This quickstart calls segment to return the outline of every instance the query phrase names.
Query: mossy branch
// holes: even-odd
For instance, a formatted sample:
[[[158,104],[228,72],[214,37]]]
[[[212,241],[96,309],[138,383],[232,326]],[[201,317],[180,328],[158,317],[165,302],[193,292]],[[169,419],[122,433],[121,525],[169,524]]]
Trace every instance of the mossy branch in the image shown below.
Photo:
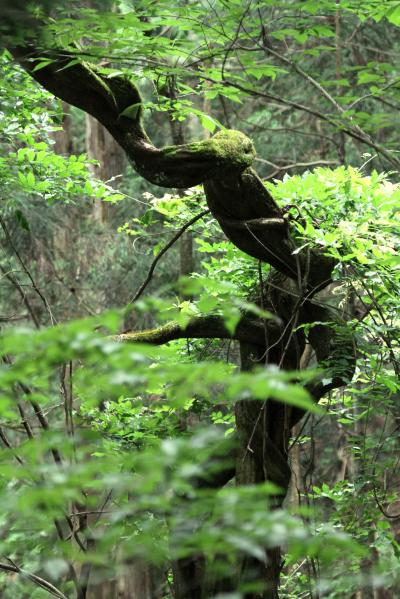
[[[270,264],[280,272],[296,281],[301,280],[308,295],[330,283],[334,261],[315,250],[304,250],[295,254],[296,245],[290,235],[289,224],[283,220],[281,211],[251,166],[255,157],[255,151],[251,140],[239,131],[231,130],[220,131],[210,139],[180,145],[156,148],[147,136],[142,123],[142,102],[139,91],[131,80],[125,76],[108,77],[99,67],[83,62],[76,62],[76,53],[54,50],[39,50],[28,44],[11,50],[18,61],[41,85],[58,97],[92,115],[102,123],[125,151],[136,170],[149,181],[164,187],[185,188],[204,183],[207,201],[210,209],[228,238],[238,247],[250,255]],[[35,70],[39,60],[45,58],[52,60],[47,65]],[[283,226],[276,226],[281,221]]]
[[[139,90],[127,76],[117,76],[109,77],[98,67],[83,61],[76,63],[76,53],[53,50],[40,50],[29,44],[25,47],[10,48],[10,51],[27,72],[46,89],[61,99],[89,113],[101,122],[125,151],[137,171],[150,182],[164,187],[187,188],[199,184],[208,179],[221,176],[226,177],[239,173],[253,163],[255,152],[252,141],[239,131],[223,130],[210,139],[176,146],[156,148],[145,133],[142,122],[142,102]],[[34,69],[42,59],[50,59],[50,63],[37,70]]]
[[[269,337],[272,342],[276,341],[279,337],[281,333],[281,326],[274,320],[270,320],[265,323],[260,320],[254,320],[244,316],[239,322],[233,334],[227,329],[223,316],[213,315],[206,315],[193,318],[185,327],[175,322],[168,323],[155,329],[140,331],[132,331],[120,334],[113,337],[116,341],[122,342],[139,343],[147,343],[157,345],[161,345],[177,339],[201,338],[206,339],[211,338],[228,339],[232,339],[257,345],[264,347],[265,343],[265,325],[267,328]]]

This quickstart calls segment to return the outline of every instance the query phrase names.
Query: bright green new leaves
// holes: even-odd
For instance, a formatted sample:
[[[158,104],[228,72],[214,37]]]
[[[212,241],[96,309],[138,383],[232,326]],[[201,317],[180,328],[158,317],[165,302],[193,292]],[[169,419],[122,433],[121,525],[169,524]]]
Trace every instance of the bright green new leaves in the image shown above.
[[[119,330],[122,313],[111,312],[95,319],[82,320],[36,332],[26,329],[15,329],[4,334],[1,341],[2,355],[11,359],[0,368],[0,420],[9,419],[15,403],[19,402],[29,414],[34,401],[52,423],[47,431],[34,430],[33,438],[1,451],[3,464],[0,480],[0,496],[4,512],[11,522],[17,509],[19,526],[29,523],[34,544],[41,538],[37,563],[25,564],[34,569],[56,559],[59,566],[51,575],[60,583],[69,558],[78,563],[89,560],[106,568],[116,544],[121,558],[140,557],[161,565],[166,560],[191,554],[194,546],[212,556],[216,547],[233,558],[239,552],[259,557],[263,547],[288,542],[294,552],[311,550],[316,542],[299,521],[283,512],[265,512],[266,500],[275,490],[268,485],[240,489],[228,488],[218,492],[197,490],[195,481],[232,463],[233,436],[225,437],[225,419],[215,428],[187,429],[182,438],[174,438],[181,429],[189,407],[196,412],[195,402],[198,398],[226,412],[237,399],[255,398],[263,401],[269,397],[300,407],[314,409],[306,392],[296,384],[300,374],[261,368],[253,374],[240,374],[224,362],[207,361],[200,363],[176,358],[176,346],[162,347],[117,343],[105,334]],[[52,528],[54,518],[62,519],[70,502],[82,502],[84,490],[86,509],[97,510],[112,489],[112,498],[103,515],[91,528],[96,538],[96,553],[83,555],[73,545],[61,543],[54,547]],[[61,430],[54,417],[60,398],[60,379],[64,362],[71,365],[72,414],[76,427],[73,433]],[[19,542],[11,523],[8,537],[0,542],[2,553],[10,554]],[[56,447],[63,460],[53,463],[51,457]],[[183,527],[189,520],[194,526]]]
[[[370,176],[364,176],[360,170],[342,167],[333,171],[319,168],[312,173],[306,173],[302,176],[287,177],[283,181],[267,185],[275,197],[287,206],[291,217],[290,221],[306,245],[310,240],[324,248],[326,252],[338,259],[342,263],[348,262],[373,266],[379,269],[390,267],[396,269],[398,259],[396,250],[399,242],[400,221],[398,207],[400,203],[400,186],[390,182],[385,176],[374,171]]]
[[[63,156],[54,152],[54,134],[62,128],[56,122],[61,121],[63,116],[61,108],[55,101],[53,97],[36,86],[31,78],[12,64],[6,52],[0,56],[0,73],[2,84],[0,92],[1,105],[0,134],[7,150],[0,159],[0,191],[4,209],[23,212],[26,207],[23,194],[52,203],[56,202],[73,203],[85,196],[112,202],[119,201],[123,196],[104,183],[95,180],[90,171],[90,163],[85,155]],[[46,103],[50,109],[45,110]]]
[[[299,373],[289,373],[273,369],[260,369],[256,374],[232,373],[232,365],[216,362],[195,363],[183,360],[178,363],[174,360],[176,349],[168,347],[158,347],[116,342],[95,332],[100,325],[115,331],[120,318],[118,313],[111,312],[99,318],[73,322],[38,332],[17,329],[4,334],[2,340],[2,354],[14,356],[12,367],[3,367],[0,374],[0,384],[7,407],[16,383],[31,386],[36,400],[45,402],[49,383],[56,368],[69,361],[80,361],[83,365],[76,368],[74,379],[79,395],[84,401],[83,405],[96,407],[104,402],[111,402],[123,396],[140,398],[146,394],[159,394],[160,400],[173,406],[183,405],[199,391],[203,397],[213,397],[215,402],[228,399],[233,402],[239,398],[252,397],[263,400],[273,397],[281,401],[313,409],[315,409],[306,392],[291,383],[299,378]]]

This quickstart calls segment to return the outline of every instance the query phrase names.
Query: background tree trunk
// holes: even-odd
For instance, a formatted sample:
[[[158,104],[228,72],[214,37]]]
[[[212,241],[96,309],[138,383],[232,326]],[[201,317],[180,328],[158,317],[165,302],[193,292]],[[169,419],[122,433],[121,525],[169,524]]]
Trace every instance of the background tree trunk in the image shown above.
[[[91,168],[95,177],[114,186],[119,182],[113,178],[121,176],[124,168],[124,152],[107,130],[94,118],[87,113],[85,117],[86,129],[85,139],[86,141],[86,149],[89,159],[94,160],[99,164],[93,164]],[[107,222],[109,217],[110,207],[109,203],[93,198],[93,217],[96,222],[103,224]]]

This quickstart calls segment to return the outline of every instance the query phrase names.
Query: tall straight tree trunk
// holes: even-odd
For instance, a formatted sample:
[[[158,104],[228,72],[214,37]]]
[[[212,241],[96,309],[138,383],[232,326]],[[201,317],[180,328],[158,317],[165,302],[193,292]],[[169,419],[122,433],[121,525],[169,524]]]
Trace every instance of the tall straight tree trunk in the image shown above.
[[[93,164],[91,167],[93,174],[99,179],[112,185],[116,184],[114,177],[121,175],[124,167],[124,152],[107,130],[94,118],[90,115],[86,114],[85,120],[86,124],[86,133],[85,137],[86,143],[86,149],[89,159],[97,161],[98,164]],[[109,204],[98,199],[93,199],[93,216],[96,222],[100,223],[104,223],[108,221],[110,208]]]
[[[193,252],[193,239],[191,231],[187,230],[182,235],[179,240],[179,254],[180,258],[179,265],[179,276],[186,276],[193,272],[194,267]],[[169,121],[172,139],[174,145],[183,145],[185,142],[185,135],[183,123],[177,120],[174,120],[172,114],[169,114]],[[163,91],[164,94],[172,100],[176,99],[175,83],[173,77]],[[177,188],[176,192],[181,198],[183,195],[183,191]]]
[[[74,241],[72,231],[76,230],[75,225],[76,211],[74,207],[69,205],[67,210],[65,204],[55,207],[57,217],[55,226],[52,235],[52,246],[56,260],[60,260],[64,263],[63,276],[69,281],[74,281],[76,275],[77,265],[77,257],[72,258],[71,253],[74,246]],[[70,105],[65,102],[61,102],[62,112],[61,130],[53,132],[52,136],[55,142],[53,148],[54,152],[66,157],[71,156],[74,152],[73,124],[71,114]],[[63,311],[63,318],[69,319],[71,316],[67,302]],[[36,262],[40,265],[40,260]]]
[[[158,570],[154,567],[145,563],[141,560],[136,560],[130,563],[127,563],[113,579],[97,580],[95,578],[91,581],[86,595],[86,599],[161,599],[164,580],[164,573]]]
[[[73,141],[72,120],[69,105],[65,102],[61,102],[63,113],[61,125],[62,129],[58,130],[53,133],[53,138],[55,142],[54,147],[54,151],[58,154],[66,156],[70,156],[73,152]]]
[[[54,132],[52,136],[55,142],[53,147],[55,153],[65,156],[70,156],[73,152],[73,139],[72,122],[69,105],[65,102],[61,102],[63,113],[61,125],[61,129]],[[53,244],[56,254],[64,259],[65,259],[69,247],[71,247],[70,240],[70,226],[71,212],[69,209],[67,213],[63,212],[63,222],[65,218],[65,222],[61,226],[57,226],[53,238]]]

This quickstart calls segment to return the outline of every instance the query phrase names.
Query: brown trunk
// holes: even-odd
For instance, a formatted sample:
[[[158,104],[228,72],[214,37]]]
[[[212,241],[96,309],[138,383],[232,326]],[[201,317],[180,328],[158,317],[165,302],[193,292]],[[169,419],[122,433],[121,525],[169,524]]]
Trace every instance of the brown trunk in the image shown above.
[[[264,401],[248,400],[237,402],[235,409],[239,443],[238,457],[236,471],[236,481],[238,485],[244,485],[270,482],[280,488],[280,492],[270,499],[269,509],[279,509],[287,495],[291,478],[288,450],[291,429],[301,416],[301,410],[298,414],[289,405],[269,399]],[[301,321],[304,316],[298,308],[295,298],[298,292],[293,284],[285,277],[280,277],[279,291],[268,285],[260,290],[259,304],[266,309],[275,309],[284,324],[284,334],[274,343],[265,329],[265,346],[240,342],[242,370],[248,370],[268,364],[274,364],[285,370],[294,370],[300,368],[306,345],[304,336],[300,331],[295,332],[296,322]],[[250,592],[245,595],[245,599],[276,599],[279,595],[279,580],[283,564],[281,548],[277,546],[265,549],[265,560],[243,559],[240,570],[240,582],[256,582],[262,586],[259,591]]]
[[[69,105],[65,102],[62,102],[63,115],[62,120],[62,129],[53,133],[53,138],[55,142],[53,147],[55,153],[65,156],[70,156],[73,152],[73,141],[72,122]],[[57,259],[58,258],[66,259],[66,253],[71,246],[71,242],[69,233],[70,229],[70,221],[71,210],[68,210],[66,214],[63,213],[63,223],[61,226],[57,225],[53,238],[53,244]]]
[[[62,105],[63,115],[61,125],[62,129],[58,130],[53,133],[53,138],[55,142],[54,147],[54,152],[61,155],[68,156],[73,153],[72,118],[71,120],[70,107],[65,101],[60,104]]]
[[[294,444],[290,451],[290,464],[291,472],[290,491],[288,499],[291,507],[297,507],[299,504],[299,496],[301,485],[301,471],[300,450],[300,446],[299,442],[294,442]],[[298,424],[293,428],[292,435],[293,439],[296,440],[302,427]]]
[[[335,27],[336,62],[336,81],[338,82],[343,78],[342,69],[342,38],[341,25],[340,0],[336,0]],[[345,144],[346,140],[346,135],[342,132],[338,132],[338,141],[337,145],[338,159],[340,164],[345,164],[346,152],[346,148]],[[338,98],[342,96],[343,92],[342,86],[337,82],[336,89],[336,94]]]
[[[89,588],[86,594],[86,599],[120,599],[118,592],[117,584],[117,580],[103,580],[105,581],[94,582]]]
[[[179,241],[180,267],[179,272],[180,276],[186,276],[193,272],[193,242],[192,233],[189,231],[185,231]],[[172,116],[171,114],[169,120],[173,145],[181,145],[185,143],[185,136],[183,124],[181,121],[173,120]],[[165,91],[165,94],[173,100],[175,96],[175,91],[173,87],[171,87]],[[179,189],[175,192],[181,197],[183,196],[183,192]]]
[[[124,154],[121,148],[107,130],[94,118],[87,114],[86,117],[86,149],[89,159],[97,161],[100,164],[93,164],[91,168],[94,175],[99,179],[112,185],[116,184],[114,178],[122,175],[124,160]],[[93,199],[93,216],[96,222],[101,223],[107,222],[110,208],[109,204],[98,199]]]
[[[117,574],[113,575],[108,571],[103,572],[98,568],[92,568],[89,579],[89,583],[85,599],[160,599],[163,595],[163,589],[165,585],[165,576],[163,572],[139,559],[121,566]]]
[[[236,423],[239,439],[239,447],[236,471],[236,481],[239,486],[262,483],[266,481],[271,482],[281,488],[281,494],[271,499],[270,509],[280,508],[289,488],[290,476],[287,449],[289,438],[289,430],[287,424],[287,412],[284,405],[269,400],[264,402],[247,400],[238,402],[235,409],[236,415]],[[243,558],[240,565],[240,583],[257,582],[262,588],[258,591],[246,593],[244,599],[274,599],[278,597],[279,581],[282,565],[281,547],[276,547],[265,550],[265,561],[247,557]],[[241,351],[242,369],[246,370],[265,363],[265,349],[247,344],[241,343]]]
[[[180,238],[180,276],[186,276],[193,272],[193,240],[191,232],[186,231]]]
[[[162,572],[140,560],[136,560],[135,562],[127,566],[125,571],[118,579],[118,599],[157,599],[162,597],[162,589],[164,581],[164,576]]]
[[[204,558],[200,556],[198,557],[190,557],[178,560],[172,564],[174,584],[173,586],[174,599],[205,599],[205,595],[203,595],[204,585]]]

